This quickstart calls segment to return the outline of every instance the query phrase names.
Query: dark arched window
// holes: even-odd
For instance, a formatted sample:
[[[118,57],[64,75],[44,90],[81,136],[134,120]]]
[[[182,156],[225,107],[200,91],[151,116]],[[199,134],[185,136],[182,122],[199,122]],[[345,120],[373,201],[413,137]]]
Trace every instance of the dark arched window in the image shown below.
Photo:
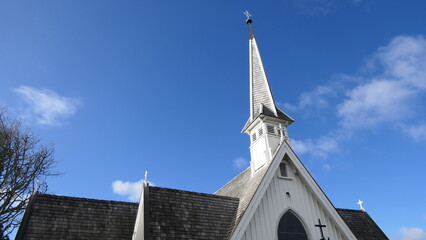
[[[290,211],[287,211],[282,217],[279,223],[278,228],[278,240],[308,240],[306,232],[302,224],[298,218]]]

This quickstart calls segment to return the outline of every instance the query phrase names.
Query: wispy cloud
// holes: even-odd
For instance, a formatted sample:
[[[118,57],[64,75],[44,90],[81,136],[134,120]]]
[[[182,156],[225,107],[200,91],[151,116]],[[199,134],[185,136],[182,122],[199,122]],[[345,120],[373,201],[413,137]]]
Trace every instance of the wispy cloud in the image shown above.
[[[126,196],[128,200],[133,201],[139,201],[143,185],[144,180],[142,178],[141,180],[134,182],[126,182],[119,180],[114,181],[112,184],[112,188],[114,193],[119,195]],[[149,185],[151,186],[155,186],[155,184],[153,183],[148,181]]]
[[[340,119],[340,123],[343,127],[351,129],[372,127],[384,122],[392,122],[396,120],[401,120],[410,114],[410,109],[407,103],[413,95],[413,90],[407,87],[402,83],[398,81],[381,79],[376,79],[366,84],[359,86],[347,92],[347,97],[337,108],[337,112]]]
[[[303,140],[297,140],[293,139],[291,140],[292,148],[299,154],[310,154],[316,157],[326,158],[330,153],[335,152],[338,150],[338,143],[335,138],[334,140],[333,138],[328,136],[325,136],[315,140],[309,139]]]
[[[335,90],[329,86],[318,86],[313,90],[309,92],[305,92],[300,95],[298,105],[293,105],[288,103],[284,103],[284,108],[293,111],[299,111],[303,110],[304,112],[313,110],[314,111],[322,110],[323,109],[328,108],[330,104],[328,99],[336,95]]]
[[[386,46],[380,48],[376,54],[369,60],[369,67],[374,66],[382,70],[380,74],[369,79],[365,83],[347,91],[346,98],[337,108],[338,116],[341,117],[341,124],[347,128],[355,128],[370,127],[384,123],[391,123],[406,119],[414,113],[416,107],[413,103],[416,97],[425,93],[426,87],[426,40],[422,37],[399,36],[395,38]]]
[[[343,82],[348,82],[348,79],[352,79],[346,88],[342,98],[335,106],[339,125],[325,135],[317,139],[293,140],[295,151],[301,154],[307,153],[312,155],[325,157],[330,153],[339,149],[340,142],[349,139],[356,131],[366,128],[372,128],[382,126],[386,126],[398,129],[403,133],[417,141],[426,139],[426,126],[424,116],[419,115],[422,109],[417,100],[426,95],[426,41],[423,36],[398,36],[391,40],[389,44],[378,49],[367,62],[363,68],[376,73],[371,76],[364,77],[357,74],[353,75],[341,75]],[[289,110],[298,111],[311,107],[318,109],[330,106],[329,97],[343,95],[335,91],[329,90],[333,84],[329,86],[320,86],[311,92],[301,94],[299,103],[294,106],[290,106]],[[420,117],[418,121],[424,124],[414,124],[410,121]],[[339,90],[345,88],[335,88]]]
[[[426,124],[420,124],[418,125],[414,125],[404,126],[402,127],[403,131],[416,141],[420,141],[426,139]]]
[[[25,102],[25,106],[21,110],[21,117],[28,121],[34,121],[41,125],[53,126],[62,124],[64,120],[74,115],[81,103],[81,99],[75,98],[63,97],[51,90],[47,89],[39,89],[27,86],[21,86],[12,90]]]
[[[326,15],[334,12],[343,6],[357,6],[361,5],[361,4],[366,1],[360,0],[293,0],[293,3],[297,10],[302,14],[310,16]]]
[[[337,6],[337,4],[335,0],[295,0],[297,1],[293,1],[298,10],[303,14],[311,16],[318,15],[325,15],[330,13],[336,10]]]
[[[238,158],[233,159],[233,167],[236,169],[243,169],[247,167],[248,167],[248,161],[245,159],[241,157],[236,157]]]
[[[330,172],[332,170],[332,166],[329,164],[324,164],[323,167],[324,170],[328,172]]]
[[[426,233],[423,229],[417,228],[413,228],[401,227],[398,231],[399,235],[400,236],[395,239],[397,240],[426,240]]]

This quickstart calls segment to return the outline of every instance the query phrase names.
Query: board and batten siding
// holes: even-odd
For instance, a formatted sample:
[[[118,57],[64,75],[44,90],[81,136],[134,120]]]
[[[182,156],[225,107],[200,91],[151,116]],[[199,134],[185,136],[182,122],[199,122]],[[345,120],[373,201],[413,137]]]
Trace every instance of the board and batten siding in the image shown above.
[[[266,191],[254,215],[250,221],[244,233],[242,240],[278,240],[277,230],[279,222],[283,214],[289,210],[293,212],[301,221],[305,228],[309,240],[321,239],[320,229],[314,225],[318,223],[318,219],[321,219],[321,223],[327,225],[323,229],[325,238],[337,240],[348,240],[340,230],[336,223],[326,212],[323,205],[320,202],[312,193],[312,191],[296,172],[294,167],[291,163],[287,162],[287,166],[288,178],[284,178],[280,177],[278,169]],[[290,197],[285,193],[289,191]]]

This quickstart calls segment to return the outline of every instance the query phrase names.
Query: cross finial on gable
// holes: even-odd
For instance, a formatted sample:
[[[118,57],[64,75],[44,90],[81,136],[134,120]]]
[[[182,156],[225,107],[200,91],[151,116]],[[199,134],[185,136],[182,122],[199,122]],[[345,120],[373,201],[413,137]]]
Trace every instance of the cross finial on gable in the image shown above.
[[[364,202],[360,200],[356,203],[359,205],[360,205],[360,209],[365,212],[365,210],[362,205],[363,203]]]
[[[148,171],[145,171],[144,180],[145,185],[147,182],[148,184]]]

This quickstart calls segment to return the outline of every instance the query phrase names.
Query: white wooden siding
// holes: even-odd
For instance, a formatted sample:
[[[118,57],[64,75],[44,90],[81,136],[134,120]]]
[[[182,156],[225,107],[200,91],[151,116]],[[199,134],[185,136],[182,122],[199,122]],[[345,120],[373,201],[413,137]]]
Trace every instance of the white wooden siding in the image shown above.
[[[247,228],[242,239],[247,240],[278,240],[277,234],[278,224],[281,217],[286,211],[291,210],[301,219],[310,240],[320,239],[321,238],[319,229],[313,225],[318,224],[318,219],[321,219],[321,223],[328,227],[323,228],[325,238],[329,238],[335,240],[346,240],[343,233],[337,229],[340,229],[332,219],[332,217],[328,216],[321,203],[314,195],[308,186],[300,178],[295,172],[294,166],[287,161],[287,166],[288,176],[292,179],[284,179],[279,177],[279,168],[277,171]],[[286,192],[290,192],[290,196],[286,196]]]

